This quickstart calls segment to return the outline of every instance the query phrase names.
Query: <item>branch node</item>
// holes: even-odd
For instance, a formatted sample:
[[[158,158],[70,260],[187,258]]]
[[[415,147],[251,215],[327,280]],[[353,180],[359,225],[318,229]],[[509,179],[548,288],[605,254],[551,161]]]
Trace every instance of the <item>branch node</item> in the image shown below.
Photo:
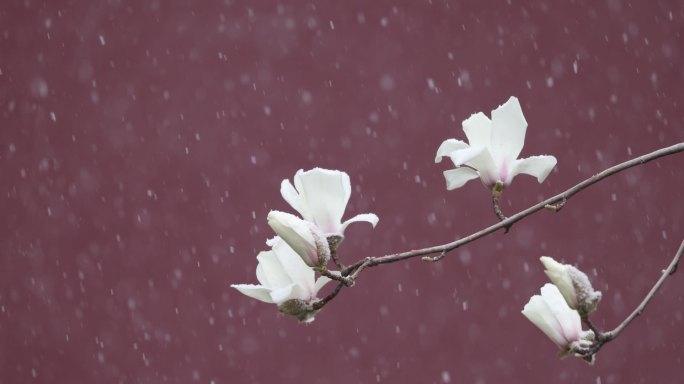
[[[370,265],[374,259],[370,257],[366,257],[356,270],[349,276],[349,279],[351,279],[353,284],[358,276],[361,272],[364,269]]]
[[[341,283],[348,287],[352,287],[354,284],[354,279],[350,277],[346,277],[341,275],[342,274],[337,274],[330,272],[327,268],[323,267],[315,267],[314,270],[324,276]]]
[[[543,207],[546,209],[553,212],[558,212],[564,207],[567,202],[567,197],[563,197],[561,201],[557,203],[553,204],[547,204]]]
[[[442,250],[440,254],[436,256],[423,256],[421,259],[426,262],[435,262],[439,261],[445,257],[446,255],[446,250]]]

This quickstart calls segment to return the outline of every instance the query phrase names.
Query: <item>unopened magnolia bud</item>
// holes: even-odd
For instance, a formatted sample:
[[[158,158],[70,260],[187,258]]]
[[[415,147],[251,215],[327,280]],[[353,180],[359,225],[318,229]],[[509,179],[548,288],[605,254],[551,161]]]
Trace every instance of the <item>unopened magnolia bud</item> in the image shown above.
[[[276,211],[271,211],[268,215],[268,223],[278,236],[282,238],[291,248],[297,252],[307,265],[311,267],[321,267],[326,265],[330,258],[330,251],[327,240],[321,230],[314,224],[288,213]]]
[[[601,292],[595,291],[592,286],[587,275],[572,265],[559,263],[552,258],[547,256],[542,256],[540,259],[545,268],[545,272],[553,284],[557,286],[570,307],[577,310],[583,316],[595,310],[596,307],[601,298]]]
[[[288,315],[293,316],[299,320],[300,322],[307,323],[311,322],[315,320],[315,315],[317,311],[313,309],[311,305],[305,301],[300,299],[291,299],[280,304],[278,308],[281,313]]]
[[[577,298],[578,304],[577,310],[579,311],[582,316],[589,314],[595,310],[602,296],[602,292],[594,290],[587,275],[573,266],[569,266],[568,271],[573,283]]]
[[[331,250],[328,241],[318,227],[312,224],[311,223],[309,228],[313,237],[316,248],[316,252],[318,257],[316,261],[318,267],[323,267],[327,264],[331,257]]]

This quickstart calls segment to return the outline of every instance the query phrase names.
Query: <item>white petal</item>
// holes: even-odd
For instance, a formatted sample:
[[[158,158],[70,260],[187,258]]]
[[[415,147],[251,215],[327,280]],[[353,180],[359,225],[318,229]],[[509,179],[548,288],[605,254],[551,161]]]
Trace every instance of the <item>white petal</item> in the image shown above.
[[[466,149],[458,151],[452,153],[451,157],[453,162],[467,165],[475,169],[479,172],[479,175],[485,185],[490,188],[494,185],[495,182],[501,179],[500,171],[497,167],[488,149],[483,147],[479,147],[479,153]],[[478,155],[473,156],[474,152]]]
[[[564,338],[557,328],[558,325],[541,296],[537,295],[533,295],[523,309],[522,314],[536,326],[560,348],[565,348],[565,342]]]
[[[289,245],[281,239],[274,246],[273,251],[276,255],[284,272],[288,277],[290,281],[295,283],[298,285],[309,288],[313,287],[315,278],[315,273]]]
[[[268,223],[274,231],[279,236],[302,258],[307,265],[311,266],[315,266],[318,258],[315,241],[313,235],[307,222],[291,214],[278,211],[270,211],[267,218]]]
[[[339,231],[341,220],[351,193],[351,189],[349,176],[345,173],[340,171],[316,168],[305,172],[298,172],[295,176],[295,185],[308,208],[309,213],[311,217],[302,216],[306,219],[313,222],[325,233],[336,233]]]
[[[282,196],[287,203],[301,215],[305,219],[311,216],[308,210],[308,206],[304,202],[300,195],[294,187],[289,180],[286,179],[281,182],[281,186],[280,191]],[[302,170],[299,170],[298,173],[302,172]]]
[[[458,188],[462,186],[470,180],[480,177],[479,176],[478,172],[470,168],[466,167],[462,167],[445,171],[444,172],[444,176],[446,180],[448,190],[452,190]]]
[[[487,147],[477,146],[479,147],[469,147],[464,149],[453,151],[449,154],[450,159],[451,159],[455,166],[460,166],[469,162],[474,159],[482,153]]]
[[[292,289],[291,293],[289,295],[288,299],[299,299],[307,302],[315,299],[315,294],[313,294],[313,286],[314,288],[313,281],[310,287],[303,287],[305,286],[295,284],[295,285]]]
[[[546,283],[541,289],[541,294],[560,327],[561,334],[568,343],[579,339],[581,330],[581,320],[578,312],[570,308],[558,288],[554,284]]]
[[[343,233],[348,225],[354,222],[358,222],[363,221],[370,223],[374,228],[379,221],[378,216],[372,213],[365,213],[363,214],[359,214],[345,221],[341,226],[341,232]]]
[[[464,149],[469,147],[469,145],[462,141],[454,139],[447,139],[441,144],[437,151],[435,159],[435,163],[441,162],[442,158],[449,155],[452,152],[457,150]]]
[[[523,148],[527,124],[521,109],[520,103],[516,97],[511,97],[507,102],[492,111],[492,136],[491,145],[492,155],[498,165],[510,163],[517,158]]]
[[[329,278],[321,275],[315,283],[313,292],[313,296],[316,297],[321,288],[322,288],[328,283],[333,280]],[[337,271],[332,271],[330,272],[334,273]]]
[[[568,266],[564,264],[559,263],[552,258],[547,256],[542,256],[540,259],[545,268],[545,272],[551,281],[559,290],[565,299],[568,305],[572,308],[577,308],[577,295],[571,278],[568,272]]]
[[[286,286],[275,289],[270,292],[270,296],[274,303],[280,304],[290,299],[297,298],[293,293],[293,289],[297,286],[293,283]]]
[[[270,295],[270,289],[259,285],[245,284],[234,284],[230,286],[240,291],[243,294],[252,298],[268,303],[274,303]]]
[[[472,115],[467,119],[462,122],[463,129],[468,139],[470,146],[485,147],[489,147],[491,144],[491,132],[492,128],[490,119],[486,115],[481,112]]]
[[[532,296],[529,301],[522,310],[522,314],[526,317],[543,332],[550,339],[560,348],[565,348],[568,344],[562,329],[560,323],[547,303],[547,299],[544,294],[544,288],[542,288],[542,296],[538,295]],[[565,304],[565,301],[558,291],[558,294]],[[555,285],[547,284],[551,286],[555,288]]]
[[[522,173],[536,177],[539,183],[543,182],[553,169],[557,163],[557,159],[553,156],[535,156],[514,161],[511,178],[516,175]]]
[[[276,253],[272,251],[266,251],[264,252],[260,252],[257,258],[259,263],[256,270],[257,278],[262,285],[266,287],[275,288],[282,287],[293,282],[285,272],[281,263],[278,259]]]

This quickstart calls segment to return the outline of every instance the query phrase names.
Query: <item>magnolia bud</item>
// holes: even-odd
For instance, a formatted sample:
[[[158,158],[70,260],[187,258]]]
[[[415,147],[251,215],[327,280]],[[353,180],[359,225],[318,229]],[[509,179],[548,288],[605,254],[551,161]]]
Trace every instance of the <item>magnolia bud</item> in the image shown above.
[[[545,268],[545,272],[554,285],[558,287],[561,293],[570,307],[577,310],[583,317],[594,310],[601,298],[601,292],[594,290],[587,275],[572,265],[558,263],[553,258],[543,255],[540,259]]]
[[[305,262],[309,267],[320,267],[325,266],[331,257],[328,242],[321,230],[314,224],[288,213],[277,211],[271,211],[268,215],[268,223],[278,236],[282,238]]]

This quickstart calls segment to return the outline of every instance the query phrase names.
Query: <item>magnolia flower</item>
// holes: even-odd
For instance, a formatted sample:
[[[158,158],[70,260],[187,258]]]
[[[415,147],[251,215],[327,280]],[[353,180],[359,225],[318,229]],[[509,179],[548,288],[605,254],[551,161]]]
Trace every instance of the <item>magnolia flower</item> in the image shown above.
[[[359,214],[343,222],[341,221],[351,193],[350,178],[345,172],[315,168],[308,171],[299,170],[294,177],[294,187],[287,178],[281,182],[281,196],[301,215],[301,219],[293,215],[277,211],[271,211],[268,216],[268,223],[276,233],[292,246],[309,266],[324,266],[329,259],[330,252],[334,252],[337,245],[344,237],[344,232],[347,226],[353,222],[364,221],[371,223],[374,227],[379,220],[377,216],[371,213]]]
[[[555,165],[557,161],[554,156],[535,156],[523,159],[517,159],[524,144],[527,125],[517,98],[512,96],[507,102],[491,112],[491,120],[481,112],[474,114],[462,123],[464,131],[469,143],[454,139],[445,140],[437,151],[435,162],[440,162],[443,157],[449,157],[457,168],[444,172],[448,190],[456,189],[464,185],[468,181],[479,177],[487,188],[492,189],[499,181],[504,187],[509,185],[515,176],[522,173],[531,175],[536,177],[539,183],[543,182]]]
[[[277,235],[281,237],[302,259],[309,267],[320,267],[325,265],[331,257],[328,241],[318,227],[309,221],[303,220],[291,214],[278,211],[270,211],[267,218],[268,223]]]
[[[545,272],[553,284],[557,286],[567,303],[571,308],[576,309],[582,314],[587,314],[593,311],[596,307],[602,296],[601,292],[595,291],[592,286],[586,274],[575,267],[567,264],[562,264],[547,256],[542,256],[540,259],[545,268]]]
[[[541,288],[541,295],[534,295],[524,307],[522,314],[526,317],[551,339],[561,350],[561,354],[565,355],[574,351],[578,348],[585,348],[590,346],[594,336],[592,331],[582,331],[581,326],[581,320],[578,312],[570,308],[558,288],[552,284],[548,283]]]
[[[286,179],[281,182],[281,195],[295,210],[299,212],[303,219],[313,223],[327,236],[332,235],[343,236],[346,227],[353,222],[365,221],[375,226],[379,220],[377,216],[371,213],[359,214],[343,222],[341,220],[351,193],[350,177],[344,172],[319,168],[315,168],[306,172],[300,169],[294,176],[294,186]]]
[[[300,321],[307,322],[313,321],[315,313],[310,304],[317,299],[317,293],[330,279],[326,277],[321,277],[316,281],[314,271],[304,263],[300,256],[286,243],[281,238],[276,237],[266,242],[273,248],[269,251],[262,251],[257,256],[258,264],[256,270],[257,279],[261,285],[245,284],[235,284],[230,286],[248,296],[263,302],[276,304],[281,312],[297,317]]]

